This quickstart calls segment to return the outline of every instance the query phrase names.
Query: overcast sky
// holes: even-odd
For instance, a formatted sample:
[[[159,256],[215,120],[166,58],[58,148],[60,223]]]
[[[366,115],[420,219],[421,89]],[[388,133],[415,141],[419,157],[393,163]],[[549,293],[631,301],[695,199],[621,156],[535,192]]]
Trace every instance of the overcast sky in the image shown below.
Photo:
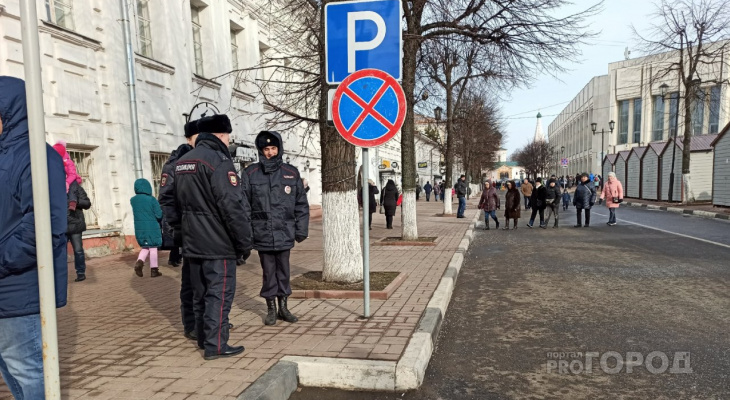
[[[508,137],[504,146],[510,154],[527,143],[534,135],[538,110],[543,114],[542,125],[546,138],[548,126],[562,110],[594,76],[607,74],[608,63],[624,59],[625,48],[629,47],[632,58],[640,55],[636,47],[640,41],[631,33],[631,23],[644,35],[649,28],[651,21],[648,17],[656,10],[651,0],[605,0],[602,12],[590,21],[593,30],[602,32],[590,45],[582,47],[582,62],[566,65],[570,71],[558,76],[559,80],[547,75],[538,77],[530,89],[512,91],[512,96],[503,103],[502,112],[505,119],[505,129]],[[581,10],[594,3],[584,0],[575,0],[576,6],[567,7],[566,12],[573,12]]]

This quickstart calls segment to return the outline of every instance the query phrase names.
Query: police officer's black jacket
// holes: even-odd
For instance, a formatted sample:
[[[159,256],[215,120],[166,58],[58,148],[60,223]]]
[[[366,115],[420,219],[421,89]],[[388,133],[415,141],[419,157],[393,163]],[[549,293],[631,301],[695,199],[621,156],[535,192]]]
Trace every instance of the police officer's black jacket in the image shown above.
[[[174,192],[178,207],[172,212],[171,224],[180,221],[183,235],[183,256],[204,259],[236,259],[251,249],[250,207],[245,195],[246,179],[240,179],[237,175],[227,147],[215,136],[209,133],[200,133],[196,141],[196,146],[177,161],[175,169]]]
[[[284,151],[281,136],[276,132],[261,132],[257,138],[256,143],[259,154],[259,162],[248,166],[245,171],[248,178],[248,198],[251,204],[251,222],[253,230],[253,248],[259,251],[281,251],[290,249],[294,247],[295,237],[304,238],[308,237],[309,209],[308,202],[299,171],[293,166],[282,161]],[[267,160],[263,153],[264,146],[260,146],[260,138],[265,134],[275,135],[279,143],[278,155]]]
[[[164,165],[162,169],[158,199],[164,216],[163,223],[163,233],[168,233],[168,227],[174,230],[175,238],[175,245],[179,247],[182,245],[181,240],[181,214],[176,211],[178,208],[175,196],[175,166],[178,160],[188,152],[194,148],[187,144],[182,144],[177,149],[173,150],[168,160]]]

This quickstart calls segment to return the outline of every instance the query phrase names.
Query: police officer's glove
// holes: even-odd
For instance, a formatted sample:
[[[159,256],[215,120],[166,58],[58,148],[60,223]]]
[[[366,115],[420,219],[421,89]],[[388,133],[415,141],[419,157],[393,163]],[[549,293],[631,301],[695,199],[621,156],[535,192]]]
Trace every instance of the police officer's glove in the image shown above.
[[[238,258],[236,261],[236,265],[238,266],[246,264],[246,260],[250,257],[251,253],[251,250],[245,250]]]
[[[297,243],[301,243],[302,242],[306,239],[308,238],[305,236],[296,236],[295,239]]]
[[[246,259],[241,256],[236,261],[236,265],[239,266],[246,264]]]

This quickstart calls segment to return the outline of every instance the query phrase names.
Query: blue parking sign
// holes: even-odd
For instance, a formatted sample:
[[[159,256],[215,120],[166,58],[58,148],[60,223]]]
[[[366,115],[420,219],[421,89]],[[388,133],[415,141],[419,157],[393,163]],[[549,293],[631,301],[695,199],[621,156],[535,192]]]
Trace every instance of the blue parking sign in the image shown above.
[[[401,0],[365,0],[330,3],[325,6],[325,42],[327,83],[332,84],[339,84],[351,73],[365,69],[374,69],[383,71],[400,81],[402,74],[402,24]]]

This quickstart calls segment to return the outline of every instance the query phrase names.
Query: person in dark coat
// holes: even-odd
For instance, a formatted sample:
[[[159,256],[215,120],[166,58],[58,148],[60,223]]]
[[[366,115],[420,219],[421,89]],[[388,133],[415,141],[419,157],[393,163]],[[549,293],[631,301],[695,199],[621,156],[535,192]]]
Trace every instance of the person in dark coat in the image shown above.
[[[513,219],[513,229],[517,229],[518,220],[521,215],[521,209],[522,203],[520,193],[517,189],[514,181],[509,181],[506,183],[507,189],[505,196],[505,225],[503,230],[509,230],[509,221]]]
[[[457,182],[454,186],[455,193],[458,199],[457,218],[465,218],[464,214],[466,207],[467,186],[465,182],[466,180],[466,175],[461,175]]]
[[[546,201],[547,191],[545,187],[542,183],[542,178],[538,177],[536,180],[530,199],[532,211],[530,219],[527,226],[532,229],[536,215],[539,213],[540,221],[540,227],[543,228],[545,227],[544,215],[544,211],[546,207]]]
[[[495,188],[490,185],[490,182],[485,182],[483,191],[479,203],[478,208],[484,212],[485,226],[485,230],[489,230],[489,217],[491,217],[495,222],[497,230],[500,225],[495,211],[500,208],[500,199]]]
[[[158,200],[161,206],[164,216],[163,228],[167,227],[173,232],[167,232],[173,236],[174,248],[170,253],[170,261],[174,267],[177,260],[182,259],[180,296],[181,306],[181,315],[184,336],[191,340],[197,340],[197,333],[195,325],[195,314],[193,308],[193,292],[189,259],[182,257],[182,230],[181,221],[177,218],[174,225],[169,222],[181,213],[175,195],[175,167],[178,160],[193,149],[199,133],[197,126],[197,120],[192,120],[185,123],[184,130],[186,142],[173,151],[162,169]]]
[[[41,336],[40,304],[34,204],[31,173],[30,152],[25,83],[17,78],[0,76],[0,179],[2,186],[0,193],[0,372],[13,397],[17,399],[45,399],[43,362],[45,346]],[[47,165],[48,193],[50,204],[50,230],[43,233],[50,241],[52,256],[52,272],[55,285],[55,305],[59,308],[67,304],[67,202],[66,177],[62,157],[47,144],[45,154]]]
[[[228,317],[236,291],[236,260],[250,256],[252,240],[250,204],[246,196],[249,190],[247,176],[238,177],[228,147],[232,130],[230,119],[225,115],[217,114],[198,119],[197,127],[200,132],[195,143],[195,147],[179,159],[175,166],[174,194],[177,205],[168,217],[171,226],[182,226],[182,240],[183,258],[189,258],[193,293],[193,304],[198,348],[204,349],[204,359],[209,360],[237,355],[244,351],[244,346],[228,346],[230,327]]]
[[[157,248],[162,245],[162,233],[160,224],[163,216],[161,208],[156,198],[152,196],[152,188],[150,183],[147,179],[140,178],[135,181],[134,188],[136,195],[130,200],[132,207],[134,219],[135,233],[136,240],[141,248],[139,255],[134,267],[135,273],[138,277],[143,277],[143,268],[148,254],[150,259],[151,277],[157,277],[161,276],[158,266]]]
[[[299,320],[288,309],[288,298],[291,294],[290,277],[290,253],[295,244],[304,241],[308,236],[309,214],[309,205],[299,172],[297,168],[283,161],[284,148],[281,135],[274,131],[262,131],[256,136],[255,143],[259,156],[259,162],[248,166],[245,170],[250,183],[247,197],[250,203],[252,216],[253,246],[258,252],[263,272],[263,283],[260,294],[266,301],[268,311],[264,323],[268,325],[274,325],[278,318],[292,324]]]
[[[554,215],[554,223],[553,228],[558,228],[559,220],[559,211],[561,196],[561,192],[559,187],[555,178],[551,178],[548,183],[546,190],[546,205],[548,212],[546,217],[545,224],[540,227],[545,228],[550,221],[550,217]]]
[[[397,207],[397,203],[399,195],[398,190],[393,180],[389,179],[381,193],[380,200],[381,207],[384,207],[385,211],[386,221],[386,229],[393,229],[393,218],[395,215]]]
[[[369,221],[369,227],[371,231],[372,229],[373,214],[377,211],[377,206],[378,204],[375,195],[379,194],[379,191],[374,182],[370,179],[368,179],[369,191],[369,212],[370,216]],[[361,207],[363,206],[362,197],[362,191],[358,189],[358,201]]]
[[[86,270],[85,255],[83,247],[82,233],[87,229],[83,210],[88,210],[91,206],[91,202],[82,186],[75,181],[69,185],[68,200],[68,209],[67,214],[68,224],[67,233],[68,239],[71,243],[74,253],[74,263],[77,276],[74,282],[83,282],[86,278]]]
[[[420,198],[420,195],[422,191],[422,189],[420,185],[418,184],[416,184],[416,200],[417,202]]]
[[[589,227],[590,223],[590,210],[594,203],[596,195],[596,192],[593,183],[589,181],[588,174],[585,173],[580,176],[580,182],[576,188],[573,198],[573,204],[576,208],[577,216],[577,224],[573,227]],[[585,225],[582,224],[582,212],[585,211]]]
[[[431,192],[433,191],[433,187],[428,180],[427,182],[424,186],[424,190],[426,197],[426,201],[429,202],[430,200]]]

